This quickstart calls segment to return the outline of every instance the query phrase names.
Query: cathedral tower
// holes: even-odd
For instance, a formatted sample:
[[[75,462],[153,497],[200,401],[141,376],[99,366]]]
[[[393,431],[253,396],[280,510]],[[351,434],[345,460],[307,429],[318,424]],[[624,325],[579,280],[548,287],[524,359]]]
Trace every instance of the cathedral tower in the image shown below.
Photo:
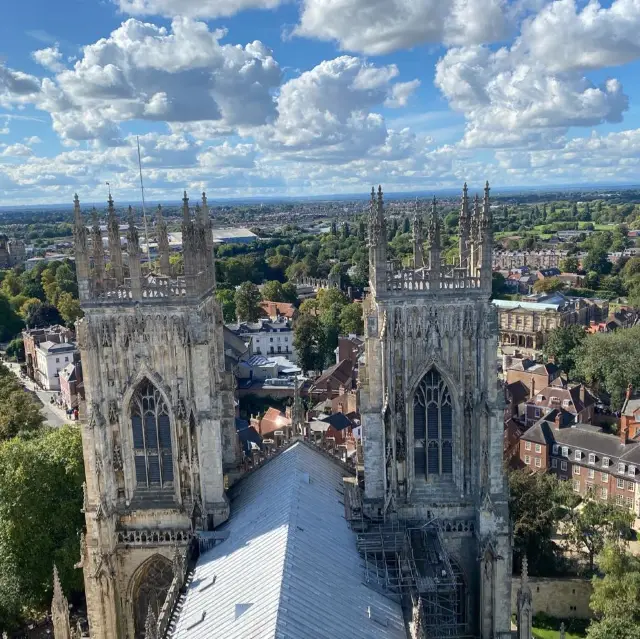
[[[126,255],[121,253],[118,224],[111,198],[108,207],[108,240],[112,270],[107,273],[97,213],[90,233],[85,225],[79,202],[75,197],[75,250],[80,300],[85,316],[76,326],[82,356],[87,412],[82,428],[86,480],[84,509],[87,527],[81,550],[91,636],[96,639],[123,639],[143,636],[149,609],[157,617],[173,577],[171,557],[186,546],[197,531],[211,530],[228,518],[229,508],[225,493],[225,472],[238,464],[234,419],[233,377],[225,371],[221,312],[214,298],[214,267],[209,216],[201,213],[193,220],[186,192],[183,201],[183,243],[185,275],[171,274],[165,221],[158,215],[160,269],[155,273],[150,263],[142,263],[138,231],[130,208]]]
[[[441,222],[434,199],[427,229],[427,250],[423,260],[421,247],[414,247],[414,269],[408,269],[388,259],[382,190],[371,200],[370,231],[370,294],[365,302],[366,366],[360,375],[364,457],[364,509],[370,519],[399,520],[418,527],[436,521],[438,538],[449,554],[460,589],[456,616],[446,632],[436,627],[437,636],[478,636],[484,639],[505,639],[510,636],[511,555],[508,491],[502,464],[502,408],[496,380],[497,318],[490,300],[492,233],[488,182],[482,199],[470,213],[466,184],[463,192],[460,222],[460,255],[453,264],[442,260]],[[413,236],[420,242],[422,229],[416,223]],[[425,549],[413,549],[416,556]]]

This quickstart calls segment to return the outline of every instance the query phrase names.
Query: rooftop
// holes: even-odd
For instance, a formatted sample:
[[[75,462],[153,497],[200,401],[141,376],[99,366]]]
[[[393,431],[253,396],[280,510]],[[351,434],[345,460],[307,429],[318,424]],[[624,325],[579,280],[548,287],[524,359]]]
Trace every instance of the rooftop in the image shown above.
[[[356,538],[348,526],[340,496],[344,471],[336,462],[304,443],[298,441],[231,488],[231,518],[219,529],[229,532],[228,538],[201,556],[187,590],[182,609],[170,635],[171,639],[258,639],[281,638],[310,639],[407,639],[401,606],[365,585],[361,558],[356,547]]]
[[[48,353],[63,352],[73,351],[76,350],[76,344],[72,342],[66,342],[56,343],[49,341],[44,341],[39,344],[38,348]]]

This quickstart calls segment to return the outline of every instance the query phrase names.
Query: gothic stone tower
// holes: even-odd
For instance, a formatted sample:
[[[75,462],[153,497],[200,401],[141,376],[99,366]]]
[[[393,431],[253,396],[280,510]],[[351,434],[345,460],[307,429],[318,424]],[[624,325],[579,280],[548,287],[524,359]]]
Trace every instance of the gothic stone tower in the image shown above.
[[[156,228],[160,250],[160,273],[143,272],[138,234],[131,213],[127,241],[127,253],[123,256],[114,208],[110,197],[107,226],[111,268],[107,273],[101,233],[96,220],[91,234],[84,224],[77,195],[75,199],[75,240],[77,273],[81,303],[86,316],[77,324],[88,410],[82,430],[86,478],[85,505],[86,533],[81,550],[91,636],[96,639],[109,639],[142,637],[149,606],[157,617],[173,575],[170,561],[177,548],[183,550],[197,530],[210,530],[228,518],[229,509],[224,488],[224,472],[236,465],[238,450],[235,443],[233,380],[230,373],[225,372],[221,312],[213,297],[215,284],[210,222],[205,196],[193,220],[185,192],[183,207],[184,276],[170,275],[166,227],[159,210]]]
[[[497,320],[490,300],[492,232],[488,182],[482,204],[477,199],[471,212],[465,183],[461,208],[460,255],[454,264],[446,264],[441,257],[441,229],[435,199],[427,229],[427,250],[423,252],[422,224],[419,218],[414,223],[414,266],[408,269],[392,263],[387,257],[387,236],[381,189],[372,193],[369,226],[370,294],[365,303],[366,369],[361,375],[361,404],[364,446],[364,507],[370,517],[395,518],[415,524],[438,521],[445,547],[459,569],[465,586],[464,619],[467,633],[486,639],[505,639],[510,636],[511,551],[507,488],[502,464],[502,414],[496,380]]]

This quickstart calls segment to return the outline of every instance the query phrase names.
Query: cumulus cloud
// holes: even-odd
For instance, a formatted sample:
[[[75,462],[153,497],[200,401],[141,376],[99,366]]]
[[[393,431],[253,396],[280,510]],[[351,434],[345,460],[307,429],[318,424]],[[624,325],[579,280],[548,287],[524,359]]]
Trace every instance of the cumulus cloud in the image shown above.
[[[556,0],[543,8],[536,16],[525,22],[522,28],[522,36],[518,44],[537,60],[545,64],[551,72],[594,69],[624,64],[640,57],[640,40],[637,35],[640,28],[640,2],[636,0],[614,0],[609,8],[605,8],[597,1],[591,0],[580,10],[575,0]]]
[[[15,144],[4,146],[1,155],[5,157],[27,157],[33,155],[33,150],[27,146],[21,143],[15,143]]]
[[[35,51],[32,54],[33,59],[39,64],[50,71],[57,72],[64,70],[65,66],[62,61],[63,56],[58,47],[58,43],[53,46]]]
[[[417,79],[414,80],[393,85],[389,96],[385,101],[385,106],[397,108],[406,106],[409,99],[420,85],[422,83]]]
[[[300,20],[294,31],[295,35],[317,38],[337,42],[342,49],[373,55],[386,54],[398,49],[410,48],[423,43],[444,43],[450,45],[466,45],[490,42],[502,39],[509,30],[510,14],[506,0],[305,0],[302,6]]]
[[[277,99],[277,116],[273,123],[258,131],[257,137],[262,146],[275,152],[293,154],[299,159],[308,161],[323,158],[329,162],[345,161],[368,152],[371,148],[383,145],[387,142],[388,131],[383,117],[373,110],[388,101],[399,102],[404,101],[416,87],[415,83],[392,83],[399,71],[395,65],[377,66],[355,57],[342,56],[332,60],[324,61],[312,69],[289,81],[283,85]]]
[[[9,68],[0,63],[0,106],[10,107],[16,104],[24,104],[34,100],[40,92],[41,86],[40,80],[34,76],[18,71]]]
[[[519,48],[502,48],[495,52],[484,46],[452,48],[437,62],[435,82],[453,108],[465,114],[468,125],[463,143],[469,146],[505,146],[536,138],[561,134],[569,126],[590,126],[605,122],[619,122],[628,106],[628,100],[618,79],[609,79],[598,87],[578,72],[554,73],[542,62],[521,54]]]
[[[262,125],[275,113],[271,92],[280,84],[281,70],[268,49],[258,40],[244,46],[219,43],[226,31],[209,29],[205,23],[176,17],[170,30],[130,18],[107,37],[85,47],[82,56],[71,69],[61,70],[53,79],[45,78],[41,83],[35,78],[0,67],[0,105],[5,94],[15,100],[23,95],[51,114],[54,128],[66,143],[98,139],[105,144],[114,146],[122,143],[119,127],[120,122],[134,119],[171,122],[214,122],[220,130]],[[57,49],[51,48],[33,54],[40,63],[58,61]]]
[[[28,145],[40,144],[43,141],[37,136],[31,136],[24,139],[24,143]]]
[[[272,9],[281,4],[282,0],[114,0],[122,12],[132,15],[161,15],[166,17],[185,16],[193,18],[205,18],[210,19],[231,16],[243,10],[250,9]]]

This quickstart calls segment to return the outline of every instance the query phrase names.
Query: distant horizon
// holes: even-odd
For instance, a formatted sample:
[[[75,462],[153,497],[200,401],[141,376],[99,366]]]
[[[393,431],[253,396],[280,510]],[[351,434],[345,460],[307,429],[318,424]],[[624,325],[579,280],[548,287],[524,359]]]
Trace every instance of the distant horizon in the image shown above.
[[[210,206],[218,204],[265,203],[269,204],[312,201],[317,202],[362,201],[370,199],[370,192],[364,193],[338,193],[326,195],[290,196],[285,195],[212,197],[207,194],[207,199]],[[537,193],[578,192],[591,193],[604,190],[621,191],[640,189],[640,183],[617,184],[603,183],[589,185],[571,184],[561,185],[497,187],[490,186],[492,195],[514,195]],[[400,200],[414,197],[451,196],[461,194],[461,188],[424,189],[405,191],[383,191],[386,198],[390,200]],[[68,203],[0,205],[0,211],[8,211],[22,209],[31,209],[55,210],[73,207],[73,202]],[[159,204],[181,206],[182,200],[151,199],[146,202],[146,208],[151,209]],[[114,197],[116,208],[130,205],[136,209],[142,209],[140,200],[125,200],[119,201]],[[81,208],[103,205],[107,205],[106,200],[88,200],[84,203],[81,198]],[[472,185],[469,189],[470,193],[480,192],[482,189],[475,189]],[[199,196],[190,198],[190,201],[195,203],[200,200]]]

